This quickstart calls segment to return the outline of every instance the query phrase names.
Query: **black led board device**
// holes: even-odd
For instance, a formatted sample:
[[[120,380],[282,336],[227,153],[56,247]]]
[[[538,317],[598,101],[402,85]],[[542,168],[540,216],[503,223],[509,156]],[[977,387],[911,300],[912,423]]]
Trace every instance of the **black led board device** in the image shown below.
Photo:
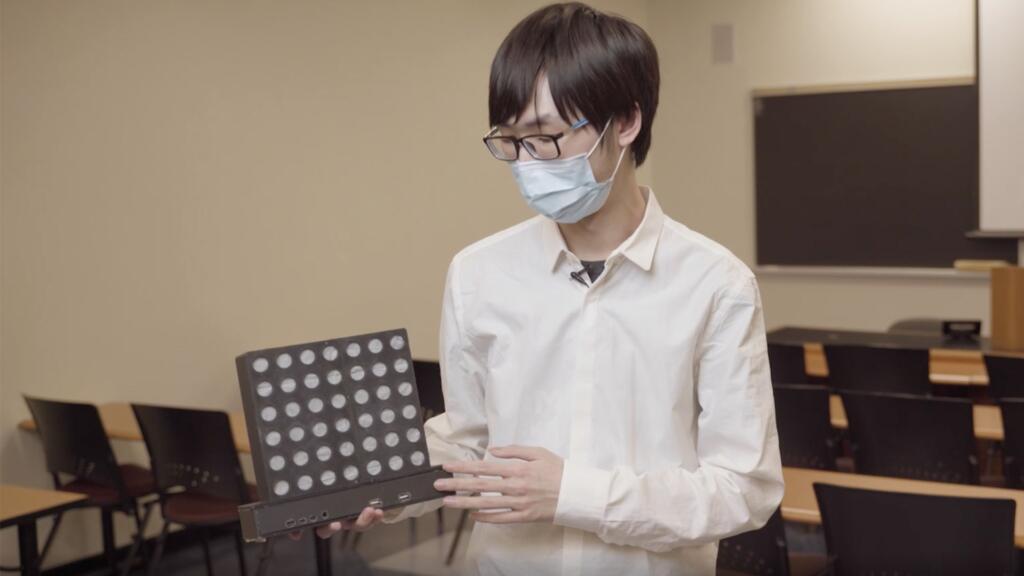
[[[433,489],[434,480],[452,475],[430,464],[407,332],[401,329],[247,352],[235,358],[260,501],[238,507],[244,539],[248,541],[262,540],[303,527],[354,518],[367,506],[386,509],[442,497],[446,494]]]

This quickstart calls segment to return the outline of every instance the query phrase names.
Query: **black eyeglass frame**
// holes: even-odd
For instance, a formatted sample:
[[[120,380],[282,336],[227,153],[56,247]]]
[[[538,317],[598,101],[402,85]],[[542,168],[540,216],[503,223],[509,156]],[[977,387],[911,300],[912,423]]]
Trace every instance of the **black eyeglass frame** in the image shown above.
[[[579,120],[572,125],[569,130],[563,131],[556,134],[546,134],[542,133],[528,134],[518,138],[510,136],[495,136],[494,133],[500,128],[497,126],[492,127],[482,139],[486,147],[493,157],[500,161],[509,162],[517,161],[520,153],[520,147],[526,150],[529,155],[535,159],[543,161],[558,159],[561,155],[561,150],[558,141],[569,133],[585,126],[590,122],[584,118]],[[524,140],[538,137],[550,139],[555,146],[556,156],[549,158],[538,157],[531,148],[525,144]],[[498,141],[511,142],[515,148],[515,155],[511,158],[505,158],[499,157],[490,143]]]

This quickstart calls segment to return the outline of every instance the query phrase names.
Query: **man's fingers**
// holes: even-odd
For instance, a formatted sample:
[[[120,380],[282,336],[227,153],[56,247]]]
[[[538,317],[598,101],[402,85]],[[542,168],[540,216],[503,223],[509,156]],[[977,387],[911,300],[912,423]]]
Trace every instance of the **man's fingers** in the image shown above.
[[[456,461],[443,464],[443,469],[448,472],[478,475],[485,475],[507,477],[513,475],[521,463],[504,462],[496,461]]]
[[[296,541],[300,540],[302,535],[302,531],[293,531],[288,534],[288,535],[291,540]]]
[[[471,518],[477,522],[498,524],[519,523],[530,521],[528,516],[528,512],[524,510],[515,510],[507,512],[483,512],[475,511],[470,514]]]
[[[478,496],[474,497],[464,496],[448,496],[444,498],[444,507],[460,509],[479,509],[502,508],[518,508],[520,504],[520,499],[506,496]]]
[[[331,522],[330,524],[319,526],[315,529],[317,534],[320,538],[325,539],[329,538],[335,533],[341,530],[342,526],[341,522]]]
[[[444,491],[483,492],[500,492],[504,493],[509,491],[507,480],[503,479],[484,478],[476,477],[466,477],[462,478],[447,478],[439,479],[434,482],[435,489]]]

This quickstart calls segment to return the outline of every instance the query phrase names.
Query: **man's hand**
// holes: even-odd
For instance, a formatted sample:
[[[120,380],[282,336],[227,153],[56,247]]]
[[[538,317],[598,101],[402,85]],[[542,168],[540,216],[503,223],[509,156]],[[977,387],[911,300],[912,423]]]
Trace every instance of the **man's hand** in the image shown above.
[[[489,449],[492,455],[505,459],[520,459],[526,462],[501,461],[452,462],[442,465],[447,472],[499,477],[495,478],[454,478],[437,480],[434,485],[437,490],[473,492],[499,492],[501,496],[448,496],[444,498],[444,506],[452,508],[477,510],[471,514],[476,521],[494,523],[552,522],[555,514],[563,471],[563,459],[546,449],[537,447],[509,446]],[[512,509],[504,512],[479,512],[480,509],[505,509]]]
[[[384,515],[384,510],[372,507],[365,507],[356,520],[350,520],[338,521],[316,527],[315,531],[318,536],[323,539],[329,538],[334,534],[342,530],[353,530],[359,532],[365,531],[380,521]],[[288,535],[294,540],[298,540],[302,534],[302,530],[292,532]]]

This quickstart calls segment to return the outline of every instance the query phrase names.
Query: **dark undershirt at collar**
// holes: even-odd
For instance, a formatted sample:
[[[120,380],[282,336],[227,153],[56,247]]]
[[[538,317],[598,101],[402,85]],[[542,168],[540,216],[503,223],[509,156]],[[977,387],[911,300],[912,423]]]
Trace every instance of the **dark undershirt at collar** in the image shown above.
[[[580,261],[589,276],[591,282],[596,281],[603,271],[605,267],[605,261]]]

